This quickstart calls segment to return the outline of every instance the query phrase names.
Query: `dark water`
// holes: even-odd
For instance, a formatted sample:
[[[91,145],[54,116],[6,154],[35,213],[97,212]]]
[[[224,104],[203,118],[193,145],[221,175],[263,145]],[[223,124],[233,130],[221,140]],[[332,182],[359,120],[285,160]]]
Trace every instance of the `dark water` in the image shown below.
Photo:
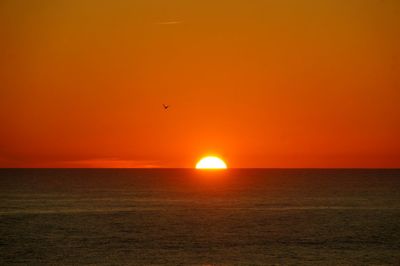
[[[75,265],[80,264],[103,265],[337,265],[400,265],[400,170],[230,170],[219,172],[206,172],[191,170],[23,170],[4,170],[0,171],[0,265]]]

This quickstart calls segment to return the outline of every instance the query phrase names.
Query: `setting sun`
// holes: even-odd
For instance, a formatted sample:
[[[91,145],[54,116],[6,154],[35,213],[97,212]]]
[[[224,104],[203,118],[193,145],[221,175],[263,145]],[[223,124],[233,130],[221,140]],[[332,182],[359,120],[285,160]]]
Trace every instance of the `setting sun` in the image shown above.
[[[225,162],[221,159],[215,156],[209,156],[202,158],[196,165],[196,169],[227,169],[227,166]]]

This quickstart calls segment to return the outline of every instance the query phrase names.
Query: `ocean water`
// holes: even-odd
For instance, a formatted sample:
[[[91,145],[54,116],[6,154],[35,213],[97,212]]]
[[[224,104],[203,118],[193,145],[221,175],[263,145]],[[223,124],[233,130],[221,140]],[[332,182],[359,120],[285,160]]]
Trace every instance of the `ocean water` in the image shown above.
[[[389,170],[235,169],[208,172],[184,169],[159,169],[153,170],[131,169],[1,169],[0,174],[0,265],[252,265],[400,265],[400,170]]]

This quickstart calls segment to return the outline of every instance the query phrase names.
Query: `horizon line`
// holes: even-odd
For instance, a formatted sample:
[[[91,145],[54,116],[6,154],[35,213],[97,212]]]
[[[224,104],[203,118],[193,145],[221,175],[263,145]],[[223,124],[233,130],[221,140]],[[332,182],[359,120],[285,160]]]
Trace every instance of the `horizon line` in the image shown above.
[[[197,169],[193,167],[0,167],[0,170],[16,170],[20,169],[23,170],[46,169],[57,169],[64,170],[73,169],[82,170],[87,169],[102,170],[100,169],[111,170],[113,169],[118,170],[171,170],[191,170],[202,171],[207,169]],[[218,171],[235,170],[358,170],[400,170],[400,167],[231,167],[226,169],[213,169]]]

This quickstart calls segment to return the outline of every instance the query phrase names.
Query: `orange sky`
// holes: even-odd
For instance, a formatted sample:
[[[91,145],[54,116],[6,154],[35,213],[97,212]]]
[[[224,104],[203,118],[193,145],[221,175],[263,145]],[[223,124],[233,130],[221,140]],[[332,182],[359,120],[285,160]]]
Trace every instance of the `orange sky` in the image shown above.
[[[148,0],[126,1],[52,0],[30,1],[1,0],[0,6],[0,167],[193,167],[200,156],[212,153],[221,155],[231,167],[400,167],[400,0],[275,0],[235,0]],[[161,103],[171,104],[171,110],[164,112]]]

